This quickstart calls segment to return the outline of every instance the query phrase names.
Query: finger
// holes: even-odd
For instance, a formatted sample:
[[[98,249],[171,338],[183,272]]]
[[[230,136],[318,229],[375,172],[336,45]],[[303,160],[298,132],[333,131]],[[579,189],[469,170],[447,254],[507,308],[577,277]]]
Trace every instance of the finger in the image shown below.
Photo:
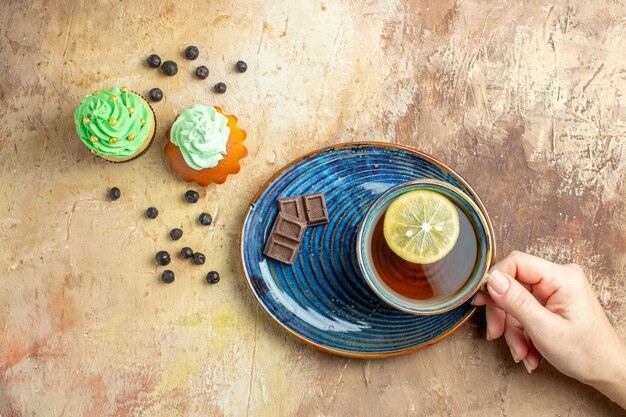
[[[507,315],[506,320],[504,335],[506,342],[510,349],[512,357],[516,363],[518,363],[527,357],[529,349],[528,342],[525,336],[524,331],[520,323],[516,319],[509,315]]]
[[[532,294],[528,291],[518,282],[509,275],[498,270],[494,270],[489,274],[488,285],[488,290],[493,300],[502,310],[511,315],[521,323],[524,328],[532,334],[531,329],[541,327],[543,334],[547,326],[555,325],[555,316],[539,303]]]
[[[541,359],[541,355],[534,345],[532,341],[526,332],[525,333],[526,339],[528,343],[528,351],[527,356],[523,360],[524,365],[527,371],[530,373],[537,369],[540,363]]]
[[[489,340],[494,340],[502,336],[504,332],[505,328],[505,323],[506,313],[495,304],[492,302],[486,305],[486,317],[487,325],[486,338]]]
[[[569,274],[563,274],[563,269],[568,267],[562,266],[532,255],[517,251],[513,251],[503,259],[494,265],[494,269],[499,270],[509,275],[526,284],[532,285],[534,290],[544,299],[548,299],[562,284],[563,277],[567,277]]]
[[[471,304],[475,306],[482,306],[492,302],[492,301],[491,297],[487,293],[480,291],[478,291],[472,300]]]
[[[545,306],[547,302],[547,298],[544,297],[544,295],[543,291],[539,291],[535,288],[532,288],[529,290],[535,298],[539,303],[540,305]]]

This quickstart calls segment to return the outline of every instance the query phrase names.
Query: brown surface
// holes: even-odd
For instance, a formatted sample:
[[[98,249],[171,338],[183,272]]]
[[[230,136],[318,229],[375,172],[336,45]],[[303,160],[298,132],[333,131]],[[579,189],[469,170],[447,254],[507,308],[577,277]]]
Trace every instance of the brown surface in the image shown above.
[[[323,145],[360,140],[385,140],[410,145],[439,157],[464,175],[481,195],[493,218],[501,253],[520,248],[559,262],[578,262],[585,268],[612,322],[626,339],[626,227],[625,222],[626,130],[625,5],[615,2],[393,1],[338,1],[308,2],[252,0],[245,2],[101,1],[4,1],[0,7],[0,229],[0,416],[305,416],[618,416],[624,413],[595,391],[564,376],[544,362],[533,376],[512,361],[503,342],[484,340],[482,320],[477,316],[450,338],[411,355],[383,360],[353,360],[326,355],[293,340],[268,319],[249,295],[238,267],[237,233],[248,201],[269,175],[292,158]],[[249,157],[243,160],[241,173],[201,191],[202,203],[190,206],[181,200],[187,186],[168,171],[162,153],[166,130],[180,109],[194,102],[219,105],[239,118],[239,125],[248,132]],[[73,133],[72,112],[83,96],[95,88],[125,85],[145,94],[151,87],[162,87],[166,98],[154,106],[159,122],[155,146],[137,161],[116,165],[94,158]],[[160,248],[176,253],[184,243],[209,255],[204,268],[174,260],[177,278],[172,285],[160,285],[152,256]],[[152,51],[179,62],[179,75],[168,78],[142,64]],[[201,58],[190,64],[181,59],[182,50],[190,43],[200,46]],[[193,69],[205,62],[212,73],[207,81],[194,80]],[[210,228],[195,226],[198,213],[210,211],[215,221]],[[167,230],[182,226],[185,235],[179,246],[168,240]],[[205,272],[215,269],[223,276],[217,287],[204,284]],[[122,188],[122,198],[113,204],[104,197],[113,184]],[[143,219],[143,211],[152,204],[162,213],[153,222]],[[232,67],[239,58],[248,62],[248,73],[238,75]],[[210,88],[220,80],[228,85],[228,93],[216,96]]]

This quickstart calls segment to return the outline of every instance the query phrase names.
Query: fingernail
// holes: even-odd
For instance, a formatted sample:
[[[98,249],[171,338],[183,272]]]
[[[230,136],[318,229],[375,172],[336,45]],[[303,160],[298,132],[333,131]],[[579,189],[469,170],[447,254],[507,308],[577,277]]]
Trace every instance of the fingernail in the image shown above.
[[[520,359],[517,359],[517,355],[513,348],[510,348],[510,352],[513,359],[515,363],[519,363],[520,361]]]
[[[486,340],[488,341],[492,341],[493,339],[489,336],[488,332],[486,335]]]
[[[525,359],[524,358],[523,363],[528,373],[532,373],[532,368],[529,362]]]
[[[488,285],[492,290],[498,294],[502,295],[509,289],[510,283],[507,277],[501,272],[496,269],[492,270],[489,275]]]

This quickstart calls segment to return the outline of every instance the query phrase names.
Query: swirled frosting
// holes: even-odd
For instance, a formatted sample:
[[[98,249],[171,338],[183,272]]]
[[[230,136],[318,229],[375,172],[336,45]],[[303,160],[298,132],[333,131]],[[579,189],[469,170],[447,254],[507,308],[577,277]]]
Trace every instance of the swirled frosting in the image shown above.
[[[125,88],[115,88],[108,90],[99,90],[84,98],[74,114],[76,129],[82,142],[95,153],[115,158],[124,158],[134,155],[143,144],[151,130],[154,121],[152,113],[148,105],[137,95]]]
[[[226,146],[231,129],[227,125],[228,119],[213,107],[195,104],[182,111],[172,126],[170,133],[170,142],[178,146],[185,161],[192,169],[199,170],[215,167],[226,153]]]

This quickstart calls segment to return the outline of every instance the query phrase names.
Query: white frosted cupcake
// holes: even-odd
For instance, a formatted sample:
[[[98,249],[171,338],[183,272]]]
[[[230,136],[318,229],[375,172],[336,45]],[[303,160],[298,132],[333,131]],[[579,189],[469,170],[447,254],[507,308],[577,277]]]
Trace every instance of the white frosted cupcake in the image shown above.
[[[217,107],[195,104],[181,112],[168,131],[168,140],[164,151],[170,162],[171,169],[179,174],[187,182],[194,181],[200,185],[205,186],[214,183],[221,184],[226,181],[227,176],[238,173],[240,169],[240,160],[247,155],[247,150],[243,143],[246,137],[246,132],[237,127],[237,118],[233,115],[224,115],[221,109]]]

